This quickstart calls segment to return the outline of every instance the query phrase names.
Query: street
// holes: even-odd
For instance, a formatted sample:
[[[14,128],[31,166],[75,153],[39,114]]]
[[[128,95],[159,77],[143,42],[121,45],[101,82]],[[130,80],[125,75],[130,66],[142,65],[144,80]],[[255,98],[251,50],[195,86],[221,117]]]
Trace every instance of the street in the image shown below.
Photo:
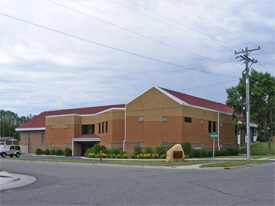
[[[38,180],[30,185],[19,188],[7,190],[1,192],[1,205],[112,205],[274,205],[274,164],[268,164],[252,167],[247,167],[227,170],[221,169],[200,169],[194,170],[166,168],[158,168],[135,166],[124,166],[72,163],[32,162],[15,160],[1,159],[1,170],[16,173],[34,176]]]

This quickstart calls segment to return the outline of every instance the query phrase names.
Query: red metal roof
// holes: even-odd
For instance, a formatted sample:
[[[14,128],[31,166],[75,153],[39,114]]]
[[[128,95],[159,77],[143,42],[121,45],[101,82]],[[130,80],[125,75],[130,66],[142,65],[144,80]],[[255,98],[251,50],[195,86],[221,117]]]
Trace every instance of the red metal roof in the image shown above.
[[[166,89],[164,88],[160,88],[163,90],[167,92],[177,98],[187,103],[188,104],[195,106],[218,111],[232,114],[233,110],[233,108],[231,108],[228,106],[224,104],[219,103],[204,99],[196,97],[182,93]]]
[[[113,108],[125,108],[125,105],[123,104],[119,104],[121,105],[113,105],[94,107],[83,108],[73,109],[61,110],[51,111],[47,111],[40,114],[34,118],[25,123],[16,129],[33,128],[44,128],[45,126],[45,120],[46,116],[62,115],[71,114],[83,115],[87,114],[95,114]]]

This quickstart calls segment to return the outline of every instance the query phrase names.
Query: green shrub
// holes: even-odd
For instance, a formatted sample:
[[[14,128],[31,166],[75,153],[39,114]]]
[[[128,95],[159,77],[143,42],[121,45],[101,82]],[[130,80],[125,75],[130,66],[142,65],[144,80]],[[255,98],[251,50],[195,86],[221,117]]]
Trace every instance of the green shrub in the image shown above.
[[[189,158],[189,156],[187,155],[185,155],[185,159]]]
[[[227,156],[228,155],[227,151],[222,151],[224,150],[220,151],[216,150],[215,152],[215,156]]]
[[[133,154],[129,157],[132,159],[136,159],[136,155],[134,154]]]
[[[153,154],[153,151],[151,147],[145,147],[145,154]]]
[[[197,158],[201,158],[202,156],[202,150],[200,149],[195,149],[193,152],[193,157]]]
[[[164,154],[163,154],[159,157],[162,159],[166,159],[166,155]]]
[[[258,136],[257,139],[257,141],[262,142],[267,142],[268,141],[266,137],[262,136]]]
[[[240,149],[239,150],[239,154],[247,154],[247,148],[242,148]]]
[[[157,146],[155,150],[155,153],[159,155],[159,156],[164,155],[166,155],[167,149],[165,146]]]
[[[50,154],[53,155],[55,155],[55,148],[51,149],[51,150]]]
[[[112,158],[116,158],[116,154],[112,154],[111,157]]]
[[[106,158],[111,158],[111,155],[109,154],[107,154]]]
[[[68,157],[68,156],[72,156],[72,150],[71,149],[66,147],[64,150],[64,155]]]
[[[61,148],[57,148],[59,149],[56,149],[55,153],[58,157],[59,156],[63,155],[63,150]]]
[[[158,159],[159,157],[159,155],[157,154],[152,154],[152,158],[154,159]]]
[[[50,155],[50,150],[47,148],[46,147],[44,154],[46,155]]]
[[[238,149],[236,148],[227,148],[226,150],[228,155],[238,155]]]
[[[122,150],[121,148],[120,150],[120,155],[122,156],[126,154],[127,154],[127,152]]]
[[[122,149],[118,148],[113,148],[110,150],[110,154],[115,155],[121,154],[120,153]]]
[[[139,155],[137,154],[142,154],[142,148],[138,145],[134,147],[134,154]]]
[[[186,143],[185,141],[183,145],[182,143],[182,147],[185,155],[189,155],[187,156],[192,157],[193,152],[192,149],[191,143],[187,141]]]
[[[40,155],[44,154],[44,152],[41,148],[37,148],[35,152],[36,155]]]

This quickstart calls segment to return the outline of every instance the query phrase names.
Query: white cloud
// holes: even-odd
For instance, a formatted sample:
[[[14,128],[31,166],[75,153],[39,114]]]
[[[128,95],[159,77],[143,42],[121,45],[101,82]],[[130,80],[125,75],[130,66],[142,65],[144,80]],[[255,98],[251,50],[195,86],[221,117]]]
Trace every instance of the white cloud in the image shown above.
[[[183,92],[196,96],[224,103],[226,99],[225,89],[237,84],[244,66],[235,61],[234,51],[244,47],[255,48],[258,44],[263,48],[263,52],[253,52],[250,56],[259,58],[259,63],[253,67],[263,72],[269,71],[274,75],[274,32],[275,28],[274,1],[268,0],[263,2],[245,0],[231,1],[210,0],[206,1],[190,1],[170,0],[182,9],[166,1],[158,1],[138,0],[135,5],[129,1],[117,1],[98,0],[94,1],[52,0],[57,3],[73,9],[71,10],[46,0],[12,0],[8,1],[0,0],[1,5],[0,12],[56,31],[53,31],[5,16],[0,14],[1,37],[0,46],[0,63],[1,81],[0,85],[1,99],[1,109],[12,110],[20,115],[37,114],[45,110],[51,110],[112,104],[125,103],[151,86],[156,85]],[[226,77],[214,74],[219,74],[236,77]],[[136,5],[140,4],[148,10]]]

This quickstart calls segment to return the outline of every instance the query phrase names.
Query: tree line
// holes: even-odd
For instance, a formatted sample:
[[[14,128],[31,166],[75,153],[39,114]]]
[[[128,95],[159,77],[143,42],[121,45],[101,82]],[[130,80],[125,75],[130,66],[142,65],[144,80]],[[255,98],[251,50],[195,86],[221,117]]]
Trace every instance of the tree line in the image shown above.
[[[20,132],[16,132],[15,129],[16,128],[25,123],[31,119],[32,119],[36,116],[31,114],[30,114],[26,116],[20,116],[20,117],[15,113],[10,111],[0,110],[0,137],[13,137],[19,140],[20,140]]]

